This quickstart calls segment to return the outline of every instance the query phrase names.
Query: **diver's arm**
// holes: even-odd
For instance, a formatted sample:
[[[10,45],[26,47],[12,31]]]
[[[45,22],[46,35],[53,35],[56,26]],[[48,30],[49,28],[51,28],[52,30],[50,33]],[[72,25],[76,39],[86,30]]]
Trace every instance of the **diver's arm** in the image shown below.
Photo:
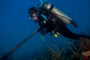
[[[45,29],[43,25],[44,24],[39,23],[40,28],[39,32],[43,35],[47,34],[46,33]]]
[[[45,27],[41,27],[39,31],[42,35],[44,35],[48,33],[49,31],[50,33],[50,31],[47,26],[45,29]]]
[[[44,30],[45,29],[40,28],[39,31],[42,35],[46,35],[44,34],[49,33]]]

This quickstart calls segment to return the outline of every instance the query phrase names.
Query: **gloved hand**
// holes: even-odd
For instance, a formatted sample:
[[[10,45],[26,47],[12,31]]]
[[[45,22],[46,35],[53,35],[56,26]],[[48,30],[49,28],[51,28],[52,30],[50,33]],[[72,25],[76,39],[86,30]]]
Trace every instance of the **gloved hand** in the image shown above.
[[[46,33],[41,27],[38,31],[43,35],[47,34]]]

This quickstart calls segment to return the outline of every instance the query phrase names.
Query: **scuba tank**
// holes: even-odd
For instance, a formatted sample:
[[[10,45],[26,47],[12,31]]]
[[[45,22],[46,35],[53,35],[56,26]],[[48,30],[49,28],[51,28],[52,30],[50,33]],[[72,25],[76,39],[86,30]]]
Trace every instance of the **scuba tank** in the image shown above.
[[[53,5],[49,3],[45,2],[47,3],[41,4],[40,8],[41,7],[42,7],[49,11],[57,17],[59,18],[59,21],[60,19],[63,23],[68,24],[71,22],[74,27],[78,27],[78,26],[75,21],[72,21],[71,18],[58,9]]]
[[[71,21],[71,18],[58,9],[53,5],[49,3],[45,2],[47,3],[41,4],[40,8],[41,7],[42,7],[49,11],[57,17],[59,18],[59,21],[60,19],[63,23],[68,24],[71,22],[74,26],[75,27],[77,27],[77,25],[75,21]]]
[[[58,9],[53,5],[49,3],[45,3],[43,7],[54,14],[54,15],[60,19],[63,23],[68,24],[70,23],[71,19],[71,18],[66,15]]]

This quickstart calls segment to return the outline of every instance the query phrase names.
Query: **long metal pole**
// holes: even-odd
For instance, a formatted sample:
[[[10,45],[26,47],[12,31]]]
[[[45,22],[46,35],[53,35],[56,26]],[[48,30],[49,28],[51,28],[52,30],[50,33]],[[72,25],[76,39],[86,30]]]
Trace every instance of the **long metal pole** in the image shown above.
[[[21,42],[14,48],[10,51],[4,56],[0,59],[5,59],[7,57],[18,48],[28,40],[37,33],[40,29],[38,29],[38,30],[31,34]]]

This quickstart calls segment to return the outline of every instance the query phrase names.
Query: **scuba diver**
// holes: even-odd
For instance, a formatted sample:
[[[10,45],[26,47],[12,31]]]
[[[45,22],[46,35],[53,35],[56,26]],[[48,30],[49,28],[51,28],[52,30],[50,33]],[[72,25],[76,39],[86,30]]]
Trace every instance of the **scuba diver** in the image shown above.
[[[36,7],[31,7],[28,12],[29,14],[29,18],[31,18],[35,20],[35,23],[38,22],[40,27],[40,33],[41,31],[42,35],[46,35],[45,34],[50,32],[51,37],[53,34],[54,33],[55,33],[55,37],[59,37],[57,36],[61,35],[68,38],[73,39],[81,40],[79,39],[84,38],[89,38],[90,40],[90,37],[88,36],[77,34],[74,33],[69,30],[66,26],[66,24],[69,24],[70,22],[75,26],[73,27],[77,27],[77,23],[76,25],[75,21],[71,21],[71,19],[64,14],[53,5],[49,3],[44,3],[46,4],[42,4],[37,10]]]

